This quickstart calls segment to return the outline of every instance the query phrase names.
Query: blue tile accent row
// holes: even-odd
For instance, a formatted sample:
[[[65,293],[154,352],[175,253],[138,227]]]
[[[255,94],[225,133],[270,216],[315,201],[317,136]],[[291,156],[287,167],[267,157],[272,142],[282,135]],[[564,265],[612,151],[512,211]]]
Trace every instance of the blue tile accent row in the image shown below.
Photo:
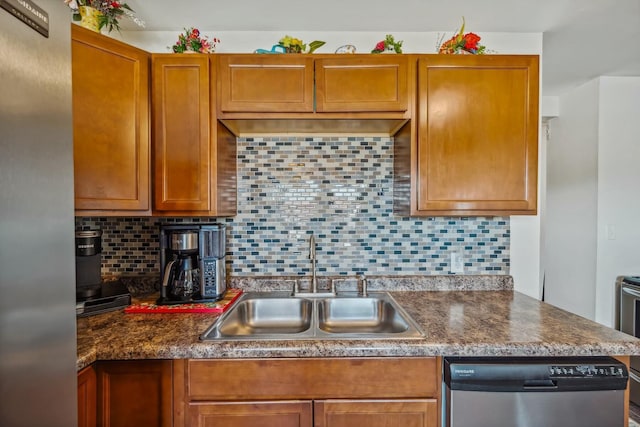
[[[238,139],[238,213],[236,217],[217,219],[227,224],[227,260],[230,273],[235,276],[264,275],[308,275],[310,270],[309,254],[309,237],[314,233],[317,245],[317,272],[324,275],[352,275],[358,273],[381,275],[447,274],[450,270],[449,261],[451,252],[458,252],[464,257],[465,274],[509,274],[510,225],[508,217],[450,218],[407,218],[393,214],[393,139],[386,137],[263,137]],[[211,218],[76,218],[76,228],[89,228],[99,226],[103,228],[103,274],[134,273],[145,274],[159,271],[157,234],[160,221],[183,222],[216,220]]]

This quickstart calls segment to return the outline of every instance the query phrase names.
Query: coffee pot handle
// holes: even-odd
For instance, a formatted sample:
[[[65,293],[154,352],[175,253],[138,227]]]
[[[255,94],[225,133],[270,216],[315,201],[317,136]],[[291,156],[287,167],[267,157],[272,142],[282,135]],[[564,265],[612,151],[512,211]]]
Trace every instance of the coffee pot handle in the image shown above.
[[[162,286],[161,293],[161,298],[168,298],[168,291],[167,293],[169,283],[173,281],[174,272],[173,267],[176,261],[175,260],[168,262],[165,268]]]

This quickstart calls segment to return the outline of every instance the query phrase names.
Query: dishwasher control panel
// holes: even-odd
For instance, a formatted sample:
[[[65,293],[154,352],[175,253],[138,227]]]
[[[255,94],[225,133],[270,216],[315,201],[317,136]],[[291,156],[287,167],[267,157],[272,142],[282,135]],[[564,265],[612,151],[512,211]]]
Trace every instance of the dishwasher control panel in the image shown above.
[[[627,386],[628,372],[625,364],[611,357],[599,356],[589,357],[445,357],[443,365],[443,379],[447,387],[453,390],[480,391],[490,391],[545,392],[607,389],[614,390],[624,390]]]
[[[621,378],[625,376],[624,369],[618,365],[551,365],[549,368],[549,378],[570,377],[574,378],[597,377],[616,377]]]

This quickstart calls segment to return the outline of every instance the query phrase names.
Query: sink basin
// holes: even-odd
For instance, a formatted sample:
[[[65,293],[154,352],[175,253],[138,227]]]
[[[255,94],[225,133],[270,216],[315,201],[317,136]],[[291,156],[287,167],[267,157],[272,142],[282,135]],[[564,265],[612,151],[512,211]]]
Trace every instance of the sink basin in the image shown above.
[[[326,299],[318,303],[318,327],[323,331],[330,333],[363,333],[370,334],[374,333],[393,334],[404,332],[409,329],[409,324],[396,308],[395,304],[389,300],[377,297],[366,297],[342,298]]]
[[[211,325],[199,338],[204,341],[211,340],[285,340],[308,339],[379,339],[402,338],[421,338],[423,334],[411,318],[387,292],[372,293],[367,297],[359,297],[354,294],[323,298],[302,298],[275,292],[267,293],[249,292],[242,295],[234,305]]]
[[[305,299],[285,297],[272,297],[261,295],[245,294],[233,307],[214,324],[215,328],[209,330],[204,335],[211,335],[207,338],[225,338],[244,337],[254,339],[262,337],[270,337],[299,334],[309,330],[312,322],[312,301]]]

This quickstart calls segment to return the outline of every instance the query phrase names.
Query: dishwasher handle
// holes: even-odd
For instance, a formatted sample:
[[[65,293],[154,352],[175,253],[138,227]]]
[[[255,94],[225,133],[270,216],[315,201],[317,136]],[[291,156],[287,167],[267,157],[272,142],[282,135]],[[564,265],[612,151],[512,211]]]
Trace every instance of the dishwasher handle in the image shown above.
[[[538,390],[543,391],[554,390],[558,388],[557,381],[549,379],[544,380],[525,380],[523,384],[523,390],[529,390],[533,391]]]

